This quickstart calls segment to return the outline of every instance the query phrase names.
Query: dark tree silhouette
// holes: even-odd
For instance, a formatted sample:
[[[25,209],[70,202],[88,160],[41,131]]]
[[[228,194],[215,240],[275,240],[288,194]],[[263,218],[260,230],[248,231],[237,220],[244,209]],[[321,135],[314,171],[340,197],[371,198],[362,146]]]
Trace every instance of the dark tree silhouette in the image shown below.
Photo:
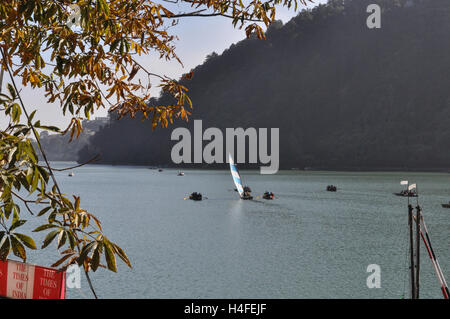
[[[301,167],[344,169],[448,169],[450,165],[450,127],[448,123],[450,116],[450,2],[446,0],[407,0],[403,1],[345,0],[334,0],[301,13],[283,26],[278,23],[268,29],[266,41],[249,38],[233,45],[219,56],[212,54],[200,65],[194,69],[194,77],[188,84],[194,105],[192,118],[189,124],[179,120],[175,125],[192,127],[192,119],[202,119],[204,127],[280,127],[280,163],[282,168]],[[137,119],[124,119],[102,129],[79,154],[81,162],[100,152],[104,163],[123,164],[172,165],[170,151],[173,144],[170,140],[171,129],[152,129],[150,124],[141,122]],[[367,29],[367,4],[379,3],[383,10],[381,29]],[[170,96],[160,96],[160,103],[170,103]]]

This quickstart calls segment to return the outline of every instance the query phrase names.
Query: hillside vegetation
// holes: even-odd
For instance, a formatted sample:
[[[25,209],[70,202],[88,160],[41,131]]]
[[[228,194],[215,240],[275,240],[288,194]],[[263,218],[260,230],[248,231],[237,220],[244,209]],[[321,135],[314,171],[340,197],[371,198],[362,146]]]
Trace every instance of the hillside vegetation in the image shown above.
[[[274,23],[267,32],[267,40],[247,39],[233,45],[220,55],[211,53],[204,63],[195,68],[193,79],[185,83],[195,106],[192,112],[192,119],[203,119],[203,128],[280,127],[280,163],[282,168],[305,167],[332,169],[448,169],[450,165],[450,21],[450,0],[385,1],[343,0],[333,1],[301,13],[286,24]],[[170,141],[170,134],[176,126],[192,127],[192,122],[177,121],[173,127],[152,131],[151,124],[135,119],[122,119],[96,133],[80,153],[80,162],[100,153],[104,163],[119,164],[171,165],[170,152],[175,142]],[[367,5],[376,2],[383,8],[381,29],[370,29],[366,27]],[[170,97],[163,95],[158,102],[170,104]]]

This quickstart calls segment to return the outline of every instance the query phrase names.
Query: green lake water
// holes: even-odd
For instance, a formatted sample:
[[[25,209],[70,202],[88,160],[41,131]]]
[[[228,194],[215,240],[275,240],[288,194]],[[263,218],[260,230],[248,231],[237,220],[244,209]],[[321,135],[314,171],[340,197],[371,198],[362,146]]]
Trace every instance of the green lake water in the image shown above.
[[[118,274],[101,269],[91,276],[99,298],[399,298],[408,297],[409,274],[407,257],[408,249],[407,199],[391,194],[401,189],[399,181],[406,179],[419,185],[420,201],[433,245],[446,278],[450,280],[450,209],[441,208],[441,204],[450,200],[450,173],[417,173],[282,171],[275,175],[260,175],[258,171],[243,171],[244,180],[252,188],[254,197],[268,190],[274,192],[278,198],[272,201],[261,200],[245,201],[239,199],[228,170],[186,170],[183,177],[177,176],[177,170],[166,169],[162,172],[142,167],[88,165],[74,170],[75,176],[70,178],[66,172],[58,172],[57,176],[64,193],[81,195],[82,206],[101,219],[105,233],[126,251],[133,265],[133,269],[129,269],[120,261]],[[441,298],[440,288],[431,263],[422,244],[421,267],[421,298]],[[378,264],[381,269],[381,288],[369,289],[366,284],[368,264]],[[35,253],[30,255],[29,262],[48,266],[56,257],[53,245],[44,255]],[[68,298],[92,298],[87,283],[83,276],[80,289],[67,289]],[[200,192],[208,199],[199,202],[183,199],[194,190]],[[338,185],[338,192],[334,193],[325,191],[328,184]],[[26,227],[32,227],[36,222],[35,217],[30,217]],[[74,163],[53,163],[57,168]]]

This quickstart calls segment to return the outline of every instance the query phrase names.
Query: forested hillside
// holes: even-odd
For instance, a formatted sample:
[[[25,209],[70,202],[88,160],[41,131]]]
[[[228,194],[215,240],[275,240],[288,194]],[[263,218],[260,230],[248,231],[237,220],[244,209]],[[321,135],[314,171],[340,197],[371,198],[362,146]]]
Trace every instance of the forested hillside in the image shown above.
[[[192,119],[203,119],[203,128],[280,127],[280,163],[282,168],[305,167],[336,169],[449,169],[450,162],[450,0],[409,0],[405,1],[339,0],[303,12],[286,24],[273,24],[267,32],[267,40],[246,39],[224,51],[221,55],[211,54],[201,66],[195,67],[193,80],[185,82],[195,107],[192,111]],[[152,131],[151,124],[137,119],[121,119],[97,132],[80,154],[80,162],[100,153],[104,163],[121,164],[171,165],[170,152],[175,142],[170,141],[170,134],[177,125],[191,128],[193,122],[176,121],[173,127]],[[367,6],[377,2],[383,8],[381,29],[370,29],[366,26]],[[157,103],[170,103],[169,96],[162,96]]]

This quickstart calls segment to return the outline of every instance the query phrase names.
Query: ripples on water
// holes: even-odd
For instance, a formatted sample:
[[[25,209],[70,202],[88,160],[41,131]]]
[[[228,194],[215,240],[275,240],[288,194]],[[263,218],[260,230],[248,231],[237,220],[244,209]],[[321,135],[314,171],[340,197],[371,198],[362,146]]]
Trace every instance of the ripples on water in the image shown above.
[[[401,188],[399,180],[408,179],[419,184],[422,205],[434,248],[446,277],[450,280],[450,263],[449,242],[450,210],[441,208],[441,204],[450,200],[450,175],[426,173],[368,173],[283,171],[276,175],[261,175],[256,171],[241,172],[256,197],[268,189],[279,197],[272,201],[259,200],[243,201],[238,199],[229,171],[187,170],[184,177],[177,176],[177,169],[160,172],[143,167],[89,165],[74,170],[76,176],[68,177],[66,172],[57,173],[64,193],[81,195],[82,206],[102,219],[104,232],[125,250],[133,263],[133,270],[121,264],[117,275],[103,269],[92,275],[99,296],[105,298],[397,298],[408,297],[407,232],[407,216],[406,199],[391,195]],[[421,298],[441,298],[439,285],[424,247],[422,247]],[[381,268],[381,289],[368,289],[366,285],[367,274],[366,269],[369,264],[378,264]],[[49,259],[56,260],[52,247],[44,256],[34,253],[28,261],[49,266]],[[68,289],[68,298],[92,297],[83,277],[82,290]],[[199,202],[182,199],[193,191],[202,192],[209,199]],[[325,192],[325,187],[330,184],[338,185],[338,193]],[[31,227],[35,221],[31,220],[26,227]],[[54,163],[58,166],[71,163]]]

